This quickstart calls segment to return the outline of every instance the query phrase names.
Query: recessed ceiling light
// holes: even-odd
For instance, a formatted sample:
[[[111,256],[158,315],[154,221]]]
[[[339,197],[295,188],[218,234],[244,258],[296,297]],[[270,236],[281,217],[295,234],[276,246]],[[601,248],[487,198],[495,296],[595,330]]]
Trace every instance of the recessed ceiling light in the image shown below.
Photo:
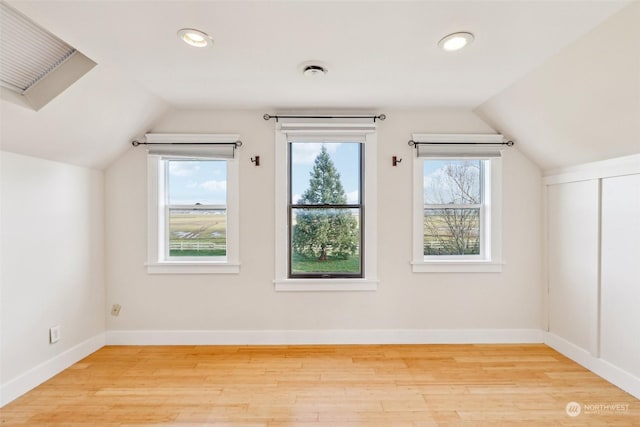
[[[207,34],[201,31],[196,29],[185,28],[178,31],[178,36],[181,40],[190,45],[196,47],[205,47],[210,45],[213,43],[213,39]]]
[[[468,32],[458,32],[446,36],[440,40],[438,44],[440,48],[445,51],[450,52],[457,51],[463,48],[472,42],[474,38],[473,34]]]

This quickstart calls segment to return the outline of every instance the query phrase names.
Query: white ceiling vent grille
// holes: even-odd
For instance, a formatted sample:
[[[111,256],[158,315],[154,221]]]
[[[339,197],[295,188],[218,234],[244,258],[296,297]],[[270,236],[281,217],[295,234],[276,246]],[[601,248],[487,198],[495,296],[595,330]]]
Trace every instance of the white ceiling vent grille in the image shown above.
[[[76,53],[75,49],[45,30],[23,15],[0,1],[0,85],[22,94],[70,58]]]

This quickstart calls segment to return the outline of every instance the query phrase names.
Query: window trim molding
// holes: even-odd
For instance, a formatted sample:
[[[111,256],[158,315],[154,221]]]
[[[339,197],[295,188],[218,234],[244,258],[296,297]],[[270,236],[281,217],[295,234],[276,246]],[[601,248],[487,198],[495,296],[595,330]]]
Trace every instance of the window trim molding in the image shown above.
[[[444,273],[448,272],[467,273],[500,273],[504,264],[502,257],[502,157],[481,158],[490,162],[490,172],[488,177],[489,183],[485,184],[490,191],[485,202],[486,215],[483,233],[485,240],[484,245],[485,258],[459,258],[447,257],[436,260],[432,257],[425,257],[423,252],[424,238],[423,234],[424,208],[424,202],[423,165],[425,160],[434,159],[433,157],[420,157],[415,154],[413,162],[413,214],[412,269],[413,273]],[[478,135],[453,134],[451,135],[438,135],[439,138],[446,137],[449,142],[475,142]],[[425,135],[414,135],[415,140],[424,139]],[[487,225],[489,228],[490,236],[485,235]],[[446,158],[456,158],[450,156]]]
[[[240,269],[239,249],[239,171],[240,153],[237,149],[233,158],[220,159],[227,161],[227,255],[225,261],[207,260],[165,260],[160,250],[160,242],[164,242],[166,230],[160,226],[160,221],[163,216],[160,210],[164,208],[159,202],[164,199],[164,190],[166,186],[164,179],[165,174],[161,167],[161,161],[163,156],[155,154],[147,154],[147,261],[145,265],[149,274],[238,274]],[[239,140],[239,135],[233,134],[176,134],[171,136],[163,135],[167,142],[185,142],[185,137],[212,140],[231,143]],[[165,183],[160,187],[161,181]]]
[[[275,268],[274,290],[279,291],[306,291],[310,292],[327,291],[376,291],[378,286],[377,271],[377,136],[375,126],[365,127],[360,126],[355,130],[349,129],[348,124],[341,123],[337,130],[335,124],[324,122],[313,122],[313,132],[309,131],[304,124],[294,123],[302,129],[298,132],[291,126],[292,122],[282,121],[276,125],[274,142],[275,164]],[[300,140],[320,142],[324,140],[335,142],[344,136],[352,141],[359,141],[363,144],[364,172],[363,178],[365,219],[364,224],[364,258],[362,278],[288,278],[288,173],[289,155],[288,140],[290,135],[301,135]],[[355,127],[359,125],[358,121],[354,123]]]

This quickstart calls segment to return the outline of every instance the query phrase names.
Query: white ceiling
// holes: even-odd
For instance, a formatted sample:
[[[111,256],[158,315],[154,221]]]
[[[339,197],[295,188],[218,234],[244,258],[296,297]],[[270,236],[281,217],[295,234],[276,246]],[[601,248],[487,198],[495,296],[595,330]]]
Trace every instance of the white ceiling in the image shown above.
[[[537,70],[556,55],[565,56],[572,46],[633,0],[591,0],[347,1],[296,0],[284,1],[217,1],[41,0],[9,0],[5,1],[86,55],[99,65],[38,112],[10,102],[0,91],[0,143],[3,150],[94,168],[104,168],[130,146],[130,140],[149,130],[169,109],[248,109],[281,112],[285,110],[364,111],[385,111],[396,109],[452,107],[477,111]],[[537,125],[535,132],[520,123],[528,116],[526,107],[510,114],[518,103],[507,97],[498,117],[485,108],[484,119],[506,131],[510,129],[524,152],[543,167],[553,164],[536,152],[543,149],[537,136],[551,140],[547,122]],[[456,31],[472,31],[477,38],[468,49],[455,53],[441,52],[436,45],[441,37]],[[175,34],[182,27],[194,27],[209,33],[215,40],[212,48],[198,49],[187,46]],[[299,63],[314,59],[328,64],[329,73],[321,79],[307,79],[300,73]],[[619,86],[619,93],[630,85],[608,77],[617,73],[608,68],[602,80]],[[553,92],[556,86],[532,85],[535,90],[529,101],[536,102],[538,88]],[[546,94],[550,102],[559,102],[555,93]],[[605,156],[611,154],[601,147],[593,150]],[[612,121],[619,117],[608,106]],[[589,82],[582,81],[587,94],[590,90]],[[563,144],[567,135],[556,135]],[[553,146],[545,156],[557,151]],[[583,116],[589,122],[593,114]]]
[[[409,1],[123,1],[21,1],[8,2],[100,64],[107,65],[176,107],[304,108],[373,108],[453,106],[473,108],[505,89],[559,50],[597,25],[629,2],[616,0],[596,1]],[[477,39],[466,51],[446,54],[438,49],[436,42],[445,35],[462,30],[473,32]],[[214,39],[213,48],[199,49],[190,47],[178,40],[175,33],[182,27],[197,28],[209,33]],[[297,65],[306,60],[319,60],[328,64],[329,74],[313,81],[301,75]]]

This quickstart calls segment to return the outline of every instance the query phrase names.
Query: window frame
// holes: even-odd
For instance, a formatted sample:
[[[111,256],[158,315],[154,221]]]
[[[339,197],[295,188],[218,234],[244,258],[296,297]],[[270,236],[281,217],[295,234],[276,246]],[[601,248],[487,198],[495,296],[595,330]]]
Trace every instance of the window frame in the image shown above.
[[[147,159],[148,206],[147,243],[147,260],[146,265],[148,274],[239,274],[239,150],[234,149],[234,158],[223,158],[215,155],[207,156],[200,154],[196,156],[190,155],[186,151],[184,156],[153,154],[148,154]],[[226,257],[173,257],[169,256],[168,241],[169,226],[168,215],[169,206],[166,193],[168,182],[167,172],[169,160],[221,160],[226,161],[227,176],[226,199],[227,230]],[[164,143],[178,143],[186,140],[191,141],[196,137],[199,142],[232,143],[239,140],[239,135],[223,134],[199,134],[195,135],[155,134]],[[204,209],[209,205],[197,206]]]
[[[171,204],[168,192],[164,190],[165,199],[163,203],[163,209],[160,220],[164,223],[164,231],[163,240],[158,242],[160,255],[164,262],[186,261],[223,263],[227,261],[227,255],[221,256],[203,256],[199,257],[191,256],[171,256],[170,225],[170,214],[171,210],[225,210],[225,216],[229,215],[227,204],[199,204],[195,205]],[[164,189],[169,188],[170,178],[170,161],[223,161],[227,162],[228,159],[200,158],[179,158],[168,156],[162,156],[160,160],[163,168]],[[225,166],[226,173],[225,180],[228,181],[228,170]],[[228,199],[228,191],[225,192],[225,199]],[[227,231],[225,229],[225,241]]]
[[[293,149],[293,144],[313,143],[317,141],[299,141],[288,138],[288,197],[288,237],[287,260],[288,268],[287,279],[334,279],[338,278],[343,279],[360,279],[364,277],[364,260],[366,256],[365,247],[365,238],[363,226],[366,222],[365,217],[364,202],[365,196],[363,183],[364,179],[365,163],[363,142],[359,141],[342,141],[345,143],[358,144],[359,172],[359,202],[354,204],[327,204],[319,205],[307,204],[309,205],[295,203],[292,199],[292,183],[293,163],[291,160]],[[359,213],[359,248],[360,254],[359,271],[357,274],[325,273],[320,272],[304,274],[293,274],[292,243],[293,238],[292,229],[293,211],[296,209],[358,209]]]
[[[304,119],[304,122],[297,120],[281,120],[276,124],[275,135],[275,263],[274,290],[279,291],[307,292],[328,291],[377,291],[377,197],[376,193],[377,175],[377,138],[375,126],[370,119],[367,123],[348,121],[334,121],[330,123]],[[343,142],[361,142],[361,193],[362,215],[366,215],[364,223],[360,224],[363,243],[361,249],[362,277],[306,277],[289,277],[290,239],[289,225],[290,163],[290,140],[297,142],[314,142],[318,143]]]
[[[466,154],[462,148],[460,155],[448,155],[428,157],[421,157],[416,153],[413,163],[413,251],[412,267],[413,273],[479,272],[487,272],[492,273],[501,272],[503,263],[502,256],[502,160],[501,156],[489,157],[474,154],[472,149]],[[427,206],[424,199],[424,162],[430,160],[465,160],[463,159],[481,160],[485,162],[480,178],[482,204],[480,208],[480,255],[424,255],[424,211]],[[468,135],[464,134],[440,135],[413,134],[413,141],[426,141],[433,140],[447,142],[474,142],[487,135]]]
[[[479,227],[480,253],[476,255],[423,255],[426,261],[436,262],[439,261],[481,261],[486,259],[491,246],[490,241],[490,234],[486,231],[491,228],[486,219],[490,213],[491,199],[491,190],[487,184],[490,180],[490,176],[491,164],[489,159],[463,158],[448,157],[446,158],[426,158],[422,159],[423,168],[425,162],[432,160],[441,161],[451,160],[455,161],[462,160],[469,160],[480,161],[479,188],[480,203],[474,204],[431,204],[424,202],[423,208],[423,212],[428,209],[478,209],[479,213]],[[423,217],[423,235],[424,233],[424,215]],[[423,197],[425,190],[423,185]],[[423,252],[424,250],[424,239],[423,241]]]

